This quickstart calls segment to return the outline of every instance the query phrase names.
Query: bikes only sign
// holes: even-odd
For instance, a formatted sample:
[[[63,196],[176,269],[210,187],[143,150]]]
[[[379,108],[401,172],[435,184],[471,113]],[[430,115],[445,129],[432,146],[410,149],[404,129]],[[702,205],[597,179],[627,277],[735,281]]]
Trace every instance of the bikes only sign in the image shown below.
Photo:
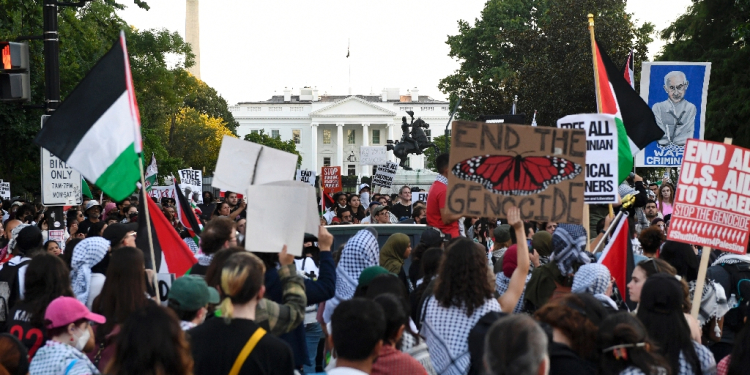
[[[692,139],[687,139],[668,235],[669,240],[685,242],[739,254],[745,254],[750,228],[750,150],[728,144]]]

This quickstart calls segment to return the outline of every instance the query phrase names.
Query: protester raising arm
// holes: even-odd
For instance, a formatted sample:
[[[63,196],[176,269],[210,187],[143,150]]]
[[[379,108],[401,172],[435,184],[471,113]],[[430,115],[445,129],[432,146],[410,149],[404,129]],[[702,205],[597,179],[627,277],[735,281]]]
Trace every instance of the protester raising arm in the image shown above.
[[[324,226],[320,226],[318,238],[318,246],[320,250],[319,259],[319,276],[316,280],[304,279],[308,305],[317,304],[332,298],[335,294],[335,287],[336,275],[335,266],[331,252],[331,248],[333,241],[333,237]]]
[[[239,215],[244,211],[246,207],[246,203],[244,199],[243,199],[238,205],[236,210],[235,210],[229,214],[229,218],[233,220],[236,220],[238,216]]]
[[[512,313],[518,302],[518,301],[524,290],[529,269],[530,261],[528,248],[524,224],[520,217],[520,210],[516,207],[511,207],[507,213],[507,218],[509,223],[515,231],[517,240],[517,266],[512,275],[507,290],[502,296],[498,298],[502,311],[506,313]]]
[[[257,305],[255,321],[262,327],[267,328],[272,334],[279,335],[291,331],[304,321],[305,309],[307,302],[303,277],[298,275],[294,261],[294,256],[287,253],[287,247],[285,244],[279,256],[280,268],[277,273],[281,279],[283,286],[282,304],[276,303],[265,298],[261,299]]]

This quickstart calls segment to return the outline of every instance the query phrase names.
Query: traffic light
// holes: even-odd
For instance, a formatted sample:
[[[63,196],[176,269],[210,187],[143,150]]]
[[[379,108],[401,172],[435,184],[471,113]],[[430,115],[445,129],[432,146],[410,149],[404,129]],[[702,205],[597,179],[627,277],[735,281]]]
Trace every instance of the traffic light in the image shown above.
[[[28,43],[22,43],[2,41],[0,44],[0,54],[2,58],[2,62],[0,65],[0,101],[13,102],[30,101],[29,48]]]

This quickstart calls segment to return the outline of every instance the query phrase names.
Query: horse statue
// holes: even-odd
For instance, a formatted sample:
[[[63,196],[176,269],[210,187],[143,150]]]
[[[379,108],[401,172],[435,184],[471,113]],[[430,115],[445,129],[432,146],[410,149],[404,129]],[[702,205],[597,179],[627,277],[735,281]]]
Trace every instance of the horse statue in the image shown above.
[[[395,156],[400,159],[399,166],[407,171],[412,169],[405,165],[409,154],[421,155],[423,151],[429,147],[433,147],[436,153],[440,152],[438,146],[428,140],[423,128],[428,129],[429,125],[419,118],[415,121],[413,111],[407,111],[411,118],[411,123],[407,123],[406,116],[402,117],[402,122],[401,126],[403,133],[401,140],[393,143],[389,142],[386,146],[388,151],[393,151]]]

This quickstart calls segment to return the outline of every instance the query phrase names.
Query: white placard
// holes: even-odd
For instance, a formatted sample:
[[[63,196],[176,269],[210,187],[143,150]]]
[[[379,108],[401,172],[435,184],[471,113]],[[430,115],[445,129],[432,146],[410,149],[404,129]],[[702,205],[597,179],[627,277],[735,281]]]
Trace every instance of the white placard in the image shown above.
[[[212,183],[212,187],[235,192],[245,192],[247,187],[254,184],[258,185],[278,181],[288,181],[294,179],[297,162],[297,155],[228,136],[224,136],[218,158],[216,169]]]
[[[584,203],[597,204],[618,203],[618,136],[616,123],[613,115],[603,114],[577,114],[563,117],[557,121],[557,127],[565,129],[581,129],[585,131],[587,144],[585,174]]]
[[[426,191],[422,191],[418,192],[412,192],[412,204],[413,204],[418,201],[422,201],[426,204],[428,196],[428,192]]]
[[[308,170],[304,170],[298,169],[297,171],[296,180],[302,182],[306,183],[314,187],[315,186],[315,182],[316,176],[314,171]]]
[[[306,184],[298,181],[280,181],[267,184],[248,186],[247,191],[249,196],[263,197],[247,207],[246,241],[245,245],[246,251],[279,253],[286,243],[288,253],[299,257],[302,253],[302,246],[305,232],[317,235],[319,226],[315,189]]]
[[[0,185],[0,197],[3,199],[8,200],[11,198],[10,187],[10,183],[8,182],[1,182]]]
[[[396,174],[398,168],[398,164],[391,162],[386,162],[385,165],[378,166],[375,176],[373,176],[372,181],[372,186],[380,186],[387,189],[391,187]]]
[[[42,204],[46,206],[80,205],[82,202],[82,189],[81,185],[82,179],[81,174],[44,148],[40,148],[41,152],[41,160]],[[41,126],[43,126],[46,119],[50,115],[43,115],[41,118]]]
[[[178,171],[180,178],[180,183],[179,185],[182,192],[185,197],[192,200],[197,203],[202,203],[202,174],[201,170],[185,169]]]
[[[169,273],[158,273],[157,276],[158,284],[158,288],[157,290],[160,295],[161,306],[167,306],[168,304],[169,291],[170,291],[172,284],[175,279],[175,274]]]
[[[387,150],[385,146],[360,146],[360,165],[384,165],[387,161]]]

